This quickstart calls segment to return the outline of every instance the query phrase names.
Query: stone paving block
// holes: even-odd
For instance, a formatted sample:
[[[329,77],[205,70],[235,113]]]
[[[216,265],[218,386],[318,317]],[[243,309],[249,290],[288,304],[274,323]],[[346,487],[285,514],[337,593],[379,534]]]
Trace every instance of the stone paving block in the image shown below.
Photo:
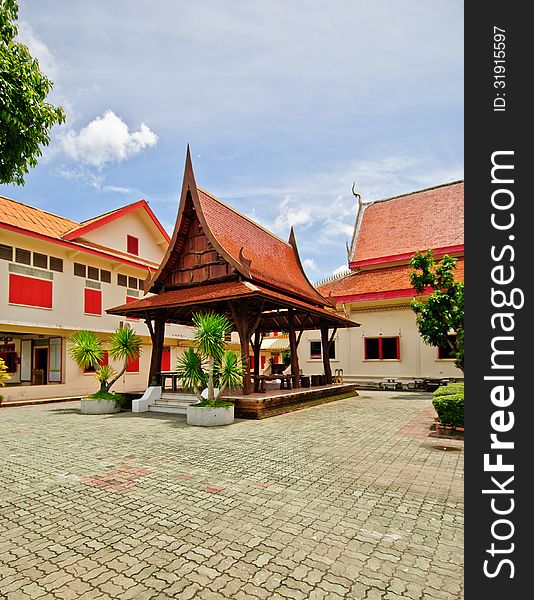
[[[223,430],[199,430],[167,415],[120,413],[111,418],[98,416],[88,420],[78,415],[78,404],[44,405],[27,408],[1,408],[0,446],[10,448],[0,476],[0,497],[9,500],[6,509],[0,507],[0,570],[5,571],[1,591],[7,598],[103,598],[134,599],[155,598],[308,599],[461,600],[463,596],[463,452],[440,452],[437,441],[425,436],[433,417],[430,395],[365,392],[359,396],[260,421],[242,421]],[[447,443],[462,448],[462,441],[452,440]]]

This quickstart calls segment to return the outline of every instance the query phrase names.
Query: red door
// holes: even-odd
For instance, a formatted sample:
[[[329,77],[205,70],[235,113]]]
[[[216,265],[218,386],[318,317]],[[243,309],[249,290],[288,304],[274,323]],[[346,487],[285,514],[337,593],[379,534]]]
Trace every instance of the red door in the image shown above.
[[[161,371],[170,371],[171,369],[170,365],[171,363],[171,351],[170,347],[166,347],[164,346],[163,348],[161,362]]]

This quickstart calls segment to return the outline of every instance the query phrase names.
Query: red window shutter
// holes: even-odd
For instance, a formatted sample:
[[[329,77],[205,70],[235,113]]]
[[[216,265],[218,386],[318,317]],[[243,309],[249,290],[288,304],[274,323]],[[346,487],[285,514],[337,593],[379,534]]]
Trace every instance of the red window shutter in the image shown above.
[[[139,358],[139,357],[134,360],[130,361],[129,360],[126,370],[126,372],[138,373],[140,369]]]
[[[99,363],[100,366],[107,366],[109,363],[109,355],[107,350],[105,350],[102,358],[100,362]]]
[[[399,361],[400,357],[400,337],[396,337],[396,357]]]
[[[254,355],[250,355],[249,358],[249,367],[250,369],[254,369],[255,364]]]
[[[139,239],[136,237],[129,235],[127,235],[127,252],[134,255],[138,256],[139,254]]]
[[[9,282],[9,302],[15,304],[20,304],[28,306],[47,308],[52,308],[52,295],[53,285],[52,281],[48,280],[33,278],[10,273]]]
[[[139,298],[132,297],[126,296],[126,304],[139,300]],[[139,318],[129,317],[127,317],[127,320],[135,321],[139,321]]]
[[[109,363],[109,355],[107,350],[105,350],[102,358],[99,362],[99,366],[107,366]],[[84,368],[84,373],[92,373],[96,372],[94,367]]]
[[[97,290],[88,288],[84,288],[84,311],[86,314],[97,315],[102,315],[102,294],[101,290]]]
[[[171,355],[171,351],[170,347],[163,347],[163,349],[161,361],[161,371],[170,371]]]
[[[260,358],[261,358],[261,369],[263,370],[265,367],[266,358],[263,354]]]

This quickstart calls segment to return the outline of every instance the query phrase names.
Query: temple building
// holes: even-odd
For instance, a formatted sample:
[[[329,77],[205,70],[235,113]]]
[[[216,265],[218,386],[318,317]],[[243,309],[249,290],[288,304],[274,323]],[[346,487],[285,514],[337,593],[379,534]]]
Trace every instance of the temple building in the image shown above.
[[[437,259],[446,254],[457,258],[456,279],[463,282],[464,270],[464,223],[463,210],[464,188],[463,180],[365,204],[358,196],[358,210],[353,238],[348,253],[348,266],[350,273],[318,286],[317,290],[324,296],[334,301],[337,309],[360,324],[360,328],[339,330],[330,347],[330,358],[333,370],[342,370],[345,381],[366,383],[386,378],[408,379],[421,378],[460,378],[464,375],[454,364],[453,359],[441,350],[424,343],[419,334],[415,316],[409,305],[415,293],[409,282],[409,260],[415,252],[432,249]],[[299,362],[304,373],[314,373],[321,367],[322,351],[318,332],[307,332],[299,350]]]
[[[143,284],[148,275],[156,272],[168,246],[170,238],[144,199],[80,223],[4,197],[0,197],[0,356],[6,363],[10,377],[2,391],[5,403],[46,398],[78,397],[99,389],[92,370],[82,371],[68,355],[69,336],[79,329],[95,330],[104,339],[121,324],[129,324],[143,339],[142,353],[139,359],[129,364],[126,373],[114,387],[115,391],[138,391],[146,388],[151,351],[149,331],[143,321],[123,318],[107,314],[105,309],[116,304],[137,301],[143,294]],[[172,368],[183,345],[188,344],[188,331],[182,327],[171,325],[166,327],[160,368],[164,370]]]

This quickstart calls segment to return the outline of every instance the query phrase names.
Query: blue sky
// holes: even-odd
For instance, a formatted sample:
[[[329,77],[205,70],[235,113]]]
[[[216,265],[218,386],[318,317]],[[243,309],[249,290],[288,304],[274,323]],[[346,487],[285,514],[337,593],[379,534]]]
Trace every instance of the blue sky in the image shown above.
[[[373,200],[463,178],[463,3],[459,1],[397,0],[296,0],[288,1],[270,0],[163,0],[150,4],[136,0],[73,2],[65,0],[20,1],[20,38],[40,60],[41,67],[56,83],[50,99],[66,108],[68,123],[54,129],[52,142],[23,187],[0,186],[1,194],[80,221],[144,197],[167,229],[172,231],[178,203],[186,146],[189,142],[198,184],[285,239],[294,224],[301,257],[310,280],[322,279],[346,263],[345,241],[351,239],[355,214],[352,181],[365,200]]]

